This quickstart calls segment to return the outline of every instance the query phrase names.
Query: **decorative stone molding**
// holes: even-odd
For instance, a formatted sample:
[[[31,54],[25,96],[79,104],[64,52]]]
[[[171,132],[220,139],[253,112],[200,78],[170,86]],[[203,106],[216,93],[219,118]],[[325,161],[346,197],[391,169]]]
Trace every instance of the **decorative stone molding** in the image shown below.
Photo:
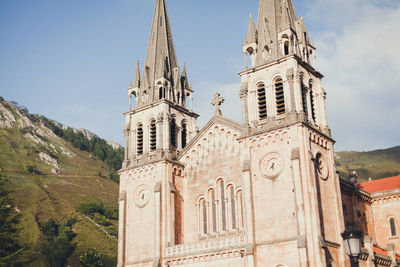
[[[299,160],[300,158],[300,153],[299,148],[294,148],[293,150],[292,148],[291,156],[291,160]]]
[[[239,93],[239,97],[242,99],[247,97],[248,93],[248,86],[247,82],[243,82],[241,85],[240,91]]]
[[[297,238],[297,247],[300,248],[305,248],[306,246],[306,236],[304,235],[299,235]]]
[[[122,191],[119,195],[119,196],[118,200],[121,201],[125,201],[126,195],[126,191]]]
[[[157,182],[157,183],[154,187],[154,192],[157,193],[161,192],[161,182]]]
[[[328,140],[319,134],[313,131],[310,131],[310,138],[309,136],[310,141],[325,149],[328,149]]]

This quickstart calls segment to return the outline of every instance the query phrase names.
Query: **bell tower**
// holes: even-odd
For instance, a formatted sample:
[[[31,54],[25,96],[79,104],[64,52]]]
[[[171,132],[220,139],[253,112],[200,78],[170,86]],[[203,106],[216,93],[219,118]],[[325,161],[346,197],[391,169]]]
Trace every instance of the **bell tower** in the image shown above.
[[[182,174],[182,165],[177,160],[177,155],[197,133],[196,120],[198,116],[192,111],[193,91],[189,83],[185,64],[180,68],[177,61],[165,0],[156,0],[155,8],[147,52],[142,72],[140,72],[140,65],[137,61],[133,82],[131,82],[128,90],[129,102],[129,110],[125,114],[125,121],[124,132],[126,143],[124,166],[120,171],[119,224],[118,266],[159,266],[162,253],[167,245],[172,245],[177,242],[179,234],[175,232],[175,195],[178,194],[174,185]]]
[[[185,63],[180,70],[178,66],[165,0],[157,1],[155,10],[144,67],[141,76],[139,62],[136,63],[136,69],[133,81],[128,89],[129,103],[129,111],[125,113],[126,121],[124,131],[126,139],[126,152],[124,166],[128,167],[161,158],[172,159],[176,158],[176,153],[183,149],[190,139],[196,132],[196,119],[198,115],[192,112],[193,91],[189,83]]]
[[[241,80],[241,86],[239,94],[242,104],[244,130],[242,134],[241,150],[249,152],[241,154],[244,164],[243,175],[251,188],[252,195],[245,196],[251,201],[249,208],[253,213],[248,214],[247,221],[248,225],[254,225],[247,237],[250,247],[254,247],[254,260],[257,266],[316,266],[344,266],[345,257],[342,240],[340,233],[344,230],[339,183],[339,179],[334,161],[333,140],[327,122],[325,102],[326,94],[321,83],[323,76],[315,67],[315,48],[307,33],[303,18],[298,18],[291,0],[260,0],[256,26],[251,13],[247,35],[242,46],[245,59],[245,69],[239,73]],[[286,260],[272,256],[268,259],[257,256],[274,253],[277,247],[291,257]],[[268,213],[264,210],[268,204]]]
[[[307,33],[303,18],[298,19],[291,0],[261,0],[256,29],[251,13],[249,24],[248,33],[243,45],[243,51],[245,58],[245,70],[239,73],[242,81],[240,96],[242,100],[243,120],[252,130],[272,128],[297,122],[303,122],[329,136],[330,132],[327,124],[325,102],[326,94],[321,85],[322,74],[315,67],[315,48]]]

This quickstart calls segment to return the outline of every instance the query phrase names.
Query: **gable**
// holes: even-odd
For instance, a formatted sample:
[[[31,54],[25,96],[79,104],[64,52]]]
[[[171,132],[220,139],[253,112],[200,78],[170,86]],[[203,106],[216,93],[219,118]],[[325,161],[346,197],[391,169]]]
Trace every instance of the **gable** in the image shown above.
[[[238,144],[237,140],[241,135],[242,125],[233,121],[220,116],[214,116],[203,128],[187,145],[184,150],[182,150],[179,156],[178,160],[184,160],[188,158],[192,158],[194,154],[199,153],[204,154],[205,152],[209,153],[214,149],[221,149],[221,145],[226,147],[230,147]],[[203,151],[206,149],[208,151]]]

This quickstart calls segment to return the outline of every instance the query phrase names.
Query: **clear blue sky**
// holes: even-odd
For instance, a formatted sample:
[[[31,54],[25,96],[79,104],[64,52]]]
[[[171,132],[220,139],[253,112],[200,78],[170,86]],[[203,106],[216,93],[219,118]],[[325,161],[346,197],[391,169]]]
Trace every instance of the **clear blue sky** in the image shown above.
[[[100,136],[124,144],[122,131],[124,119],[122,113],[128,109],[127,87],[133,78],[135,61],[144,61],[155,0],[17,0],[0,0],[0,95],[9,100],[13,100],[28,108],[33,113],[41,114],[73,127],[88,129]],[[336,150],[365,150],[399,145],[400,127],[400,74],[400,3],[395,0],[294,0],[297,16],[304,16],[309,33],[317,48],[317,65],[325,76],[323,84],[328,94],[328,116],[333,135],[337,141]],[[240,82],[237,72],[241,70],[244,62],[241,47],[247,29],[249,11],[257,15],[258,0],[167,0],[174,41],[179,63],[186,62],[190,81],[195,91],[195,111],[200,114],[199,125],[203,125],[212,117],[213,107],[209,104],[215,91],[219,91],[227,99],[223,108],[224,115],[241,122],[238,93]]]

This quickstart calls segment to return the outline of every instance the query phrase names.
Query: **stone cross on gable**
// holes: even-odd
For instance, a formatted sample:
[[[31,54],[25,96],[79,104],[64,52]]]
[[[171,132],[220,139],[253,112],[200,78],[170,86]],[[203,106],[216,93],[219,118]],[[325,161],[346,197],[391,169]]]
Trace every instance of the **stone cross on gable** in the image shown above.
[[[222,113],[220,108],[222,104],[225,100],[223,99],[219,93],[216,93],[213,100],[212,100],[211,104],[215,106],[216,108],[215,114],[221,116],[222,116]]]

